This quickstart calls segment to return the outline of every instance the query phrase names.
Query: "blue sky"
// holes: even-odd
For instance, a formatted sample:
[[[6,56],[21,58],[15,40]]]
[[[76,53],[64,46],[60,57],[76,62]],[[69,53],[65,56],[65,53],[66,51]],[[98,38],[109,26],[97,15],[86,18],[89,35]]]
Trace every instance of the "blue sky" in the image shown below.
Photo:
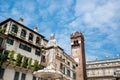
[[[120,54],[120,0],[0,0],[0,22],[7,19],[8,18],[12,18],[18,21],[20,17],[24,17],[24,24],[30,28],[33,29],[33,27],[37,25],[39,28],[39,33],[42,34],[48,39],[50,34],[53,33],[55,34],[58,43],[68,54],[72,53],[70,51],[70,34],[75,32],[77,31],[82,32],[85,38],[85,48],[86,56],[87,60],[95,60],[96,56],[98,56],[98,59],[104,59],[106,55],[107,56],[111,58],[115,58],[116,56]]]

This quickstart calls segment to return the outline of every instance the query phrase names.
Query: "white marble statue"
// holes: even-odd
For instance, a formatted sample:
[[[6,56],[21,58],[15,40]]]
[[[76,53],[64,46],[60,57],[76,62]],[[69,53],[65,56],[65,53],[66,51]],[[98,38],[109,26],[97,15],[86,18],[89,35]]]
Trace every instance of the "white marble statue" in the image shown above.
[[[54,37],[54,34],[51,34],[50,38],[51,38],[46,47],[48,48],[47,52],[46,53],[47,65],[46,69],[55,69],[56,60],[56,56],[57,52],[56,51],[57,43]]]
[[[54,36],[55,35],[51,34],[51,38],[47,45],[46,46],[46,56],[47,64],[46,68],[45,68],[41,70],[36,71],[33,73],[36,77],[43,78],[49,80],[57,80],[55,79],[59,80],[57,79],[61,80],[62,77],[63,79],[63,74],[58,70],[56,68],[56,62],[57,48],[57,44],[55,38],[54,40]],[[68,80],[65,78],[64,76],[65,80]]]

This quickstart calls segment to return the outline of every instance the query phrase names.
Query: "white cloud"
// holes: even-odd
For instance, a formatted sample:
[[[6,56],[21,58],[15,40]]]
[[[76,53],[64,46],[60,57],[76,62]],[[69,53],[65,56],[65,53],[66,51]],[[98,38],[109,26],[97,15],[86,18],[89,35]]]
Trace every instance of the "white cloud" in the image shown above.
[[[85,36],[85,44],[87,60],[91,60],[97,56],[102,56],[107,54],[112,55],[113,55],[114,51],[103,48],[103,47],[106,43],[112,45],[117,50],[114,52],[120,52],[119,47],[120,49],[119,42],[120,37],[119,33],[120,27],[119,28],[120,12],[120,5],[119,7],[120,1],[110,0],[100,0],[102,1],[96,0],[75,0],[77,1],[71,0],[61,0],[57,1],[53,0],[37,0],[33,1],[23,0],[21,1],[15,1],[13,4],[10,0],[7,4],[3,0],[3,3],[0,3],[0,20],[7,19],[5,18],[11,17],[16,20],[20,19],[19,18],[19,17],[23,17],[25,22],[24,24],[32,28],[33,28],[34,25],[38,25],[39,29],[39,32],[45,36],[48,40],[51,33],[55,33],[56,34],[56,38],[58,42],[58,43],[65,51],[66,52],[70,54],[70,34],[76,31],[81,31]]]
[[[102,56],[107,54],[111,55],[115,54],[113,52],[115,51],[108,50],[105,48],[103,48],[103,45],[107,43],[114,45],[116,45],[116,47],[118,50],[119,46],[117,48],[117,44],[119,43],[118,39],[119,41],[120,36],[118,32],[117,33],[117,29],[119,29],[120,28],[117,25],[119,24],[113,21],[115,19],[119,19],[114,16],[118,15],[117,11],[120,9],[120,8],[118,4],[120,2],[112,1],[104,1],[100,3],[97,2],[97,0],[89,1],[86,2],[86,1],[77,0],[76,6],[75,9],[75,13],[76,19],[71,22],[68,27],[69,28],[73,30],[77,30],[81,31],[85,33],[85,37],[86,41],[85,40],[86,45],[87,61],[91,56],[92,55],[97,55]],[[97,28],[98,31],[96,31]],[[90,61],[92,59],[91,57]],[[120,17],[119,15],[118,17]],[[111,37],[111,41],[110,40]],[[112,43],[110,42],[112,41]],[[102,52],[101,50],[102,48]],[[94,30],[95,29],[95,32]],[[107,50],[104,50],[105,49]]]

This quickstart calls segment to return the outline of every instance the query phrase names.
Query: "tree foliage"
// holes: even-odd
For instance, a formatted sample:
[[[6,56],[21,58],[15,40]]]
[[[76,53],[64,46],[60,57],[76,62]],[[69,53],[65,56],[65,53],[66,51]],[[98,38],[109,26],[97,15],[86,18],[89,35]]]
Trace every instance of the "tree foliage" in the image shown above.
[[[28,62],[28,69],[32,68],[31,67],[32,62],[32,58],[30,58]]]
[[[33,66],[33,70],[35,71],[39,69],[39,65],[37,60],[35,60]]]
[[[28,60],[26,56],[24,56],[23,59],[22,63],[22,67],[26,68],[28,64],[28,61],[26,60]]]
[[[0,31],[0,33],[4,33],[6,30],[6,28],[1,28]]]
[[[16,65],[18,66],[22,65],[21,64],[22,57],[20,53],[18,53],[17,56],[16,61]]]
[[[6,60],[7,60],[8,56],[9,55],[0,53],[0,69],[2,65]]]

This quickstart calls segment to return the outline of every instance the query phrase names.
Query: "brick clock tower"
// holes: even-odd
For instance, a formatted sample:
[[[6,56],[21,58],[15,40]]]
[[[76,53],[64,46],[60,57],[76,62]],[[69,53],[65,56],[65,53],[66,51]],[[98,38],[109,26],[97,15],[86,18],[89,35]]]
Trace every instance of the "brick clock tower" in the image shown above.
[[[84,35],[83,37],[82,33],[78,32],[73,33],[75,34],[71,34],[70,39],[71,37],[71,51],[72,57],[78,64],[76,68],[76,80],[87,80],[86,77],[86,63],[85,56],[84,43]]]

